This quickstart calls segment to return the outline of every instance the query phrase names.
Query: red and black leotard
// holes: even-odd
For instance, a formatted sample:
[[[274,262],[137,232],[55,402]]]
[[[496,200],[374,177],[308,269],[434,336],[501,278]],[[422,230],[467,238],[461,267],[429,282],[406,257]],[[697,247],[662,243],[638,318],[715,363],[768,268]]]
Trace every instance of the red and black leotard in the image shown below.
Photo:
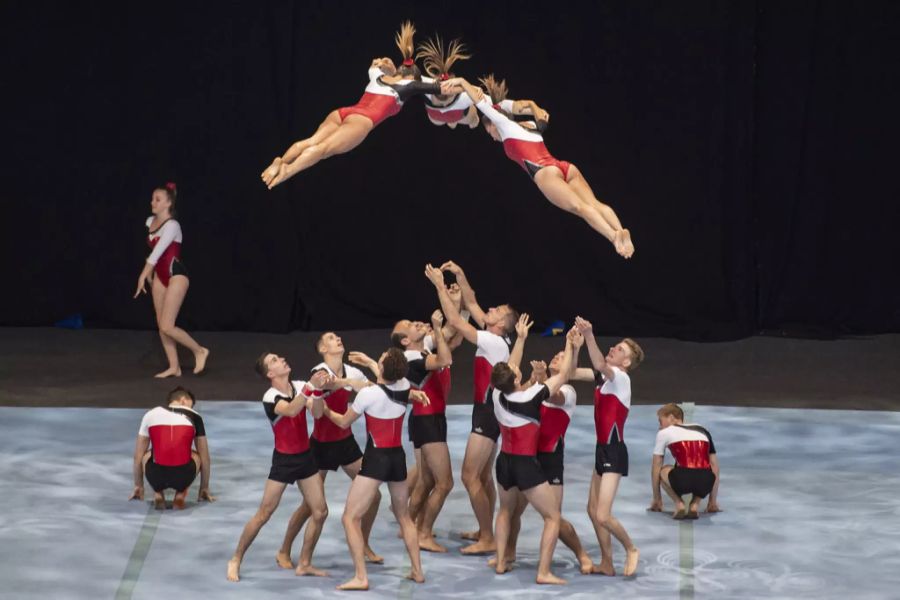
[[[440,94],[440,84],[405,79],[391,84],[384,83],[382,78],[385,74],[379,67],[371,67],[368,72],[369,76],[369,82],[362,97],[355,105],[338,109],[339,115],[342,121],[351,114],[357,114],[367,117],[376,126],[386,119],[399,113],[404,103],[411,97],[427,93]]]
[[[307,451],[310,447],[306,416],[307,411],[305,407],[296,415],[292,417],[278,414],[275,410],[275,406],[281,401],[291,402],[304,389],[305,381],[291,381],[291,393],[290,398],[273,387],[266,392],[263,398],[263,406],[272,426],[276,451],[282,454],[299,454]]]
[[[409,350],[404,352],[409,365],[409,370],[407,378],[412,386],[423,391],[429,396],[430,405],[424,405],[414,402],[412,414],[417,416],[424,415],[444,414],[446,409],[446,399],[449,395],[450,383],[450,368],[446,367],[434,370],[427,370],[425,365],[428,353],[419,351]]]
[[[563,176],[567,180],[570,163],[565,161],[561,161],[552,156],[544,144],[542,135],[536,131],[527,129],[518,123],[507,117],[495,108],[488,99],[484,98],[475,105],[497,128],[501,138],[506,155],[512,160],[518,164],[533,178],[538,171],[545,167],[552,166],[559,168]]]
[[[631,385],[630,378],[626,372],[616,367],[612,367],[616,376],[611,380],[606,380],[604,376],[598,371],[595,376],[597,385],[595,389],[595,408],[594,412],[597,440],[597,444],[607,444],[624,443],[624,426],[630,409],[631,395]]]
[[[470,108],[474,105],[470,97],[465,93],[461,93],[456,95],[451,102],[444,104],[439,104],[435,102],[434,97],[440,94],[426,94],[424,98],[425,110],[430,119],[437,123],[456,124],[465,118]]]
[[[166,220],[154,230],[149,230],[154,217],[150,216],[145,223],[149,231],[147,239],[151,252],[146,262],[154,266],[154,272],[161,283],[167,287],[172,275],[186,275],[187,273],[180,261],[180,255],[182,239],[182,231],[179,223],[171,218]]]

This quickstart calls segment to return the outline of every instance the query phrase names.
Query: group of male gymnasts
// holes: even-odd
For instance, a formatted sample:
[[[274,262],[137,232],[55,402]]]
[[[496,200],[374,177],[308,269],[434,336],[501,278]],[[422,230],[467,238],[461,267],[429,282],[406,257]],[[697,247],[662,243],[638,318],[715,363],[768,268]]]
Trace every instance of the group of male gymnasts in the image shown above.
[[[246,523],[227,569],[227,579],[238,582],[243,555],[277,507],[287,485],[297,484],[304,500],[291,516],[276,562],[283,568],[296,568],[297,575],[328,575],[312,565],[312,555],[328,513],[324,489],[327,472],[342,469],[352,480],[342,520],[356,573],[338,589],[368,589],[366,563],[384,562],[369,546],[369,535],[381,501],[380,483],[387,482],[393,510],[411,561],[410,580],[424,582],[419,551],[447,552],[435,539],[433,525],[453,486],[445,415],[453,350],[465,340],[475,345],[473,413],[461,474],[479,529],[460,534],[472,543],[460,549],[466,555],[495,554],[487,564],[504,574],[515,560],[521,515],[530,503],[543,519],[536,583],[566,583],[549,570],[558,538],[575,553],[583,574],[615,575],[612,558],[612,536],[625,548],[624,576],[636,574],[640,552],[611,510],[621,477],[628,474],[628,452],[622,435],[631,400],[630,374],[645,357],[639,344],[627,337],[603,353],[597,345],[591,323],[579,316],[566,335],[565,347],[548,363],[532,360],[530,378],[524,379],[520,366],[532,321],[506,304],[482,310],[463,270],[451,260],[437,268],[427,264],[425,274],[435,287],[440,305],[428,322],[398,320],[391,334],[391,347],[376,360],[358,352],[349,352],[348,360],[372,372],[374,383],[358,368],[344,362],[345,350],[340,335],[324,332],[315,343],[322,360],[305,381],[291,379],[291,368],[284,357],[267,351],[256,360],[256,371],[270,382],[262,402],[276,438],[271,467],[258,512]],[[209,493],[210,462],[203,425],[189,391],[178,388],[171,394],[169,407],[153,409],[144,418],[135,449],[135,498],[143,498],[143,473],[155,490],[157,508],[165,507],[164,488],[176,489],[175,508],[183,507],[187,489],[198,471],[202,473],[199,499],[214,500]],[[667,404],[658,411],[659,425],[651,475],[653,498],[649,511],[662,511],[661,486],[674,501],[676,519],[697,518],[701,498],[709,496],[707,511],[717,512],[718,464],[711,436],[703,427],[683,424],[684,414],[676,404]],[[570,522],[562,518],[564,439],[577,399],[570,380],[595,381],[595,422],[597,441],[587,509],[600,545],[600,563],[593,563]],[[415,467],[408,471],[402,444],[403,421],[412,402],[407,431],[415,451]],[[361,452],[349,426],[362,415],[366,416],[367,444]],[[305,523],[306,527],[297,566],[292,562],[291,547]],[[586,345],[592,367],[577,368],[578,353]],[[154,435],[162,425],[179,430],[181,435]],[[674,466],[661,464],[667,447],[677,462]],[[170,439],[180,440],[178,452],[164,449]],[[307,412],[314,418],[312,435],[308,434]],[[446,285],[444,273],[452,273],[457,283]],[[693,495],[687,506],[681,497]]]

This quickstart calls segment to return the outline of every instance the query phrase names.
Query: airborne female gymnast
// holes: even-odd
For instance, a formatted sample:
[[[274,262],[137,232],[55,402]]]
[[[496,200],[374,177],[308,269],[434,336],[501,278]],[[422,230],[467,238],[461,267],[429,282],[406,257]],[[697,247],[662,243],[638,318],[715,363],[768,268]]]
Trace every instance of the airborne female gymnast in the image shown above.
[[[446,125],[452,129],[460,123],[476,128],[479,122],[478,112],[468,94],[460,91],[454,94],[446,95],[426,94],[424,98],[426,112],[429,119],[436,126]],[[444,82],[454,77],[450,70],[456,61],[469,59],[471,55],[467,54],[465,46],[457,39],[450,42],[449,46],[446,50],[439,35],[419,45],[416,58],[422,60],[425,71],[433,80]]]
[[[409,98],[426,93],[441,94],[441,83],[427,83],[422,81],[420,72],[413,59],[414,51],[413,37],[416,30],[410,22],[405,22],[394,38],[403,56],[402,65],[398,70],[390,58],[375,58],[369,69],[369,83],[357,104],[331,111],[312,136],[291,145],[283,156],[277,157],[260,175],[269,190],[302,171],[329,157],[348,152],[361,143],[374,128],[386,119],[397,114]]]
[[[517,163],[527,172],[544,195],[555,206],[579,216],[614,245],[617,253],[627,259],[633,255],[634,249],[629,230],[623,227],[612,208],[598,201],[580,171],[574,164],[554,158],[544,145],[541,133],[546,127],[546,113],[531,102],[529,110],[535,114],[535,122],[519,123],[510,118],[514,104],[506,99],[507,89],[505,81],[497,82],[492,75],[481,80],[490,95],[490,101],[481,89],[471,85],[463,77],[445,81],[445,93],[460,89],[464,90],[476,104],[477,108],[485,115],[484,126],[493,139],[503,143],[505,152],[510,159]]]

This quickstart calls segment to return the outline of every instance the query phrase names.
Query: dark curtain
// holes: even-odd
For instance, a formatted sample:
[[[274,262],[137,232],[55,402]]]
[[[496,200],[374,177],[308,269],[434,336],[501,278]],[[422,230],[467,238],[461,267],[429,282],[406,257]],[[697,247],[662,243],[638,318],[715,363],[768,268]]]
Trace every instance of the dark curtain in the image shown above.
[[[452,258],[465,267],[484,307],[508,301],[544,322],[583,314],[604,332],[701,340],[733,339],[763,331],[821,335],[900,330],[893,182],[890,178],[896,97],[897,12],[892,3],[778,2],[485,3],[466,7],[456,2],[373,4],[325,2],[87,4],[6,2],[0,8],[5,156],[0,169],[3,207],[1,324],[38,326],[80,312],[91,327],[152,328],[150,298],[131,299],[146,252],[143,227],[153,187],[171,179],[179,184],[179,218],[185,233],[183,257],[192,278],[181,321],[188,328],[274,331],[383,327],[404,316],[424,318],[436,304],[422,266]],[[482,129],[452,131],[429,124],[417,99],[379,127],[353,152],[324,161],[272,192],[265,191],[258,173],[293,141],[308,136],[331,110],[354,103],[365,87],[367,66],[374,56],[398,57],[392,34],[405,17],[416,21],[419,41],[434,32],[465,39],[475,55],[456,70],[471,80],[490,71],[508,80],[513,98],[533,98],[553,115],[546,142],[553,155],[577,165],[600,200],[612,206],[633,234],[637,252],[628,262],[578,218],[553,207]]]

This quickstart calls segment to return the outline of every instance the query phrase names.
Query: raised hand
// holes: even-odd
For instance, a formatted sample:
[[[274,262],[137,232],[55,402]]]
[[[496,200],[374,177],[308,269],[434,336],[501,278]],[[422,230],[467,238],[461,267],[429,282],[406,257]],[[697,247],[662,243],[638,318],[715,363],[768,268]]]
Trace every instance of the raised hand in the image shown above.
[[[462,294],[461,289],[457,283],[454,283],[447,287],[447,293],[457,310],[461,310],[462,302]]]
[[[531,378],[537,383],[543,383],[547,378],[547,364],[543,361],[529,361],[532,369],[532,373]]]
[[[441,269],[437,269],[430,264],[427,264],[425,268],[425,274],[428,279],[437,287],[443,287],[445,286],[443,273]]]
[[[583,336],[593,335],[592,328],[592,324],[588,321],[579,316],[575,319],[575,326],[578,330]]]
[[[440,330],[442,326],[444,321],[444,317],[442,312],[439,308],[432,313],[431,318],[431,324],[433,330]]]
[[[452,273],[458,277],[460,275],[464,276],[465,275],[462,268],[453,261],[451,260],[447,261],[440,266],[440,271],[448,271]]]
[[[534,322],[530,320],[530,317],[528,313],[522,313],[519,318],[518,322],[516,324],[515,329],[518,337],[523,338],[527,338],[530,328],[533,326]]]
[[[572,327],[567,334],[567,341],[572,344],[573,348],[576,350],[580,349],[584,343],[584,337],[582,333],[576,327]]]
[[[326,370],[320,370],[313,374],[310,378],[309,383],[314,387],[318,389],[323,389],[326,383],[328,382],[330,375]]]

